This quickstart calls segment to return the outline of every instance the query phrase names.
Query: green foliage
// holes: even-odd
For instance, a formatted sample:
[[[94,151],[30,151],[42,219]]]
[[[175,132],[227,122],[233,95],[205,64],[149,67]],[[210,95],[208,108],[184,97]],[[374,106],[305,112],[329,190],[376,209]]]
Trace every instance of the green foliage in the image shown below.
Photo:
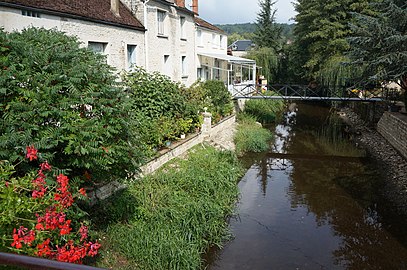
[[[249,51],[246,57],[255,60],[257,65],[263,68],[261,70],[261,75],[262,75],[267,79],[269,83],[271,83],[276,80],[277,80],[277,72],[279,64],[279,58],[277,53],[275,53],[274,49],[266,47],[262,47],[254,50]]]
[[[282,100],[260,99],[251,99],[246,102],[244,112],[251,115],[255,117],[258,122],[265,123],[271,123],[276,120],[276,116],[282,111],[284,107],[284,103]],[[272,95],[272,92],[267,92],[263,95]]]
[[[355,23],[351,26],[354,33],[349,39],[352,48],[350,55],[353,65],[356,65],[363,70],[361,77],[364,81],[382,82],[383,81],[393,81],[400,84],[403,89],[407,90],[407,5],[405,1],[395,0],[382,0],[380,1],[373,1],[371,7],[377,12],[372,15],[359,12],[355,14]]]
[[[71,177],[79,176],[83,178],[85,172],[89,173],[95,181],[122,179],[136,171],[142,159],[142,151],[130,112],[130,102],[125,93],[116,85],[112,70],[105,62],[104,57],[81,47],[76,38],[69,37],[58,31],[30,28],[18,33],[7,33],[0,31],[2,66],[0,78],[0,158],[9,160],[14,163],[22,159],[26,145],[33,145],[42,152],[42,157],[61,169],[69,170]]]
[[[212,118],[214,123],[218,122],[221,118],[231,114],[233,111],[233,105],[231,96],[229,92],[223,82],[214,80],[207,80],[209,81],[199,82],[199,81],[194,84],[187,89],[184,89],[184,93],[191,107],[190,110],[201,112],[206,108],[208,112],[212,113]]]
[[[234,154],[230,152],[220,152],[211,147],[206,146],[201,148],[195,148],[189,154],[188,160],[177,160],[156,173],[137,182],[126,191],[123,200],[114,199],[109,201],[107,211],[99,214],[112,222],[106,231],[100,233],[106,238],[107,252],[103,253],[104,259],[99,262],[100,266],[118,269],[130,269],[136,265],[138,269],[199,269],[203,264],[201,255],[211,246],[221,246],[228,235],[228,225],[226,217],[233,213],[238,193],[237,182],[242,173],[242,169]],[[122,218],[120,210],[128,209],[131,204],[130,210],[131,216],[125,216],[121,222],[114,223]],[[104,203],[101,207],[106,208]]]
[[[10,239],[14,228],[23,220],[29,220],[33,218],[32,213],[38,212],[43,206],[31,198],[32,181],[35,177],[35,173],[33,172],[18,178],[12,176],[15,172],[14,166],[7,161],[0,161],[0,242],[0,251],[4,252],[8,250],[11,243]]]
[[[330,76],[333,80],[328,82],[332,85],[339,80],[337,80],[343,73],[343,68],[338,68],[337,60],[342,58],[350,48],[349,44],[346,39],[352,32],[349,25],[352,20],[352,12],[358,11],[363,12],[367,12],[367,0],[350,1],[346,0],[300,0],[295,5],[297,13],[296,20],[297,23],[294,30],[295,36],[295,48],[297,51],[299,66],[303,69],[295,68],[300,71],[302,77],[308,80],[313,80],[323,78],[325,83],[328,78],[324,78],[324,74],[331,73]],[[336,71],[340,73],[336,75],[331,74]],[[333,70],[328,71],[332,66]]]
[[[254,39],[254,41],[258,47],[267,47],[272,49],[276,52],[280,51],[281,45],[281,34],[282,30],[280,26],[275,23],[275,19],[276,9],[273,10],[273,7],[276,2],[272,2],[271,0],[260,0],[259,3],[260,7],[260,11],[258,14],[256,21],[256,29]]]
[[[195,125],[199,125],[200,121],[197,111],[193,111],[187,102],[187,98],[183,93],[181,85],[170,80],[170,78],[157,72],[149,73],[141,68],[137,68],[131,72],[126,72],[121,75],[131,101],[131,108],[139,122],[135,125],[142,135],[141,140],[148,146],[150,150],[163,146],[166,141],[173,141],[181,134],[191,131]]]
[[[236,154],[241,155],[248,152],[260,152],[267,151],[270,147],[269,143],[272,138],[272,135],[270,131],[264,128],[258,123],[256,123],[256,118],[249,114],[243,113],[239,114],[239,118],[237,130],[234,140],[236,147]]]

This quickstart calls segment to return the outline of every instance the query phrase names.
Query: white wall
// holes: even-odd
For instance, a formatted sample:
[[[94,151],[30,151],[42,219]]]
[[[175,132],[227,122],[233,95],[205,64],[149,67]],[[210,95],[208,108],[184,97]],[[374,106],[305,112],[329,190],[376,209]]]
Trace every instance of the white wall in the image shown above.
[[[195,30],[194,21],[192,15],[178,10],[175,7],[163,4],[157,1],[149,1],[147,11],[147,27],[148,65],[148,72],[156,71],[169,76],[172,80],[181,82],[188,86],[196,81],[195,36]],[[164,24],[164,35],[158,35],[158,25],[157,14],[158,10],[166,12]],[[180,17],[185,17],[184,31],[185,33],[184,38],[181,37],[181,28]],[[186,72],[182,75],[182,60],[183,55],[186,60]],[[168,62],[164,65],[164,56],[168,54]]]
[[[54,28],[64,32],[68,35],[77,36],[82,43],[82,46],[87,47],[89,41],[107,43],[105,52],[107,55],[107,62],[119,71],[127,68],[127,45],[136,45],[136,64],[143,67],[145,63],[144,32],[136,30],[101,24],[80,20],[60,17],[41,13],[41,17],[39,18],[24,16],[21,14],[21,10],[4,7],[0,7],[0,26],[9,32],[14,31],[19,31],[30,26],[37,27],[43,27],[47,29]]]
[[[221,54],[226,55],[227,53],[227,35],[201,27],[197,27],[195,32],[201,31],[202,34],[201,41],[198,41],[198,36],[197,39],[197,52],[200,53],[208,53]],[[222,36],[222,42],[220,42],[220,36]]]

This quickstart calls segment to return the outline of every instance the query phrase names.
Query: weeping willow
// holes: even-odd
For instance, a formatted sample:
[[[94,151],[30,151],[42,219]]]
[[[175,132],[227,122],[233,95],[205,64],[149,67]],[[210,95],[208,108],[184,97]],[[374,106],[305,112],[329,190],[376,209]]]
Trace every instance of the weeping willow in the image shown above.
[[[247,58],[251,59],[256,61],[257,66],[261,67],[262,68],[260,72],[260,74],[264,76],[268,81],[268,82],[272,82],[276,77],[276,75],[278,68],[278,56],[275,52],[274,49],[266,47],[262,47],[255,50],[250,51],[247,55]]]
[[[345,56],[341,55],[337,55],[329,58],[322,67],[318,73],[319,80],[322,84],[331,88],[336,89],[344,87],[349,87],[350,82],[361,73],[361,69],[349,64],[350,62],[349,58]]]

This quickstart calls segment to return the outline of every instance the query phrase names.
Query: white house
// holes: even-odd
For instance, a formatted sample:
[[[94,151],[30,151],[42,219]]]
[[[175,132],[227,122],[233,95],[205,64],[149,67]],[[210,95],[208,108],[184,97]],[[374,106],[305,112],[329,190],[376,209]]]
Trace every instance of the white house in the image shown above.
[[[188,86],[197,80],[195,69],[195,33],[194,18],[195,14],[190,10],[186,8],[184,0],[169,1],[163,0],[148,0],[144,1],[138,0],[122,0],[132,10],[134,15],[142,21],[147,30],[145,36],[146,58],[145,68],[150,72],[156,71],[169,76],[172,80],[181,82]]]
[[[185,0],[52,0],[0,0],[0,27],[10,32],[32,26],[35,27],[54,28],[73,36],[77,36],[83,45],[107,56],[107,63],[119,70],[128,69],[133,65],[144,67],[149,72],[155,71],[168,75],[172,80],[181,82],[188,87],[198,79],[217,79],[225,82],[231,91],[255,82],[255,61],[227,55],[227,35],[219,28],[198,17],[198,0],[192,0],[191,10],[186,7]]]
[[[21,30],[30,26],[37,27],[42,27],[48,29],[54,28],[72,36],[77,36],[84,46],[87,46],[96,51],[107,55],[107,63],[119,70],[127,69],[133,64],[141,66],[145,66],[145,50],[144,37],[145,27],[131,13],[129,9],[118,0],[70,0],[68,6],[67,1],[61,0],[2,0],[0,3],[0,27],[9,32]]]
[[[197,77],[205,80],[212,79],[221,80],[227,85],[229,90],[232,94],[236,94],[237,92],[248,93],[253,91],[256,80],[256,63],[254,60],[227,55],[227,36],[225,32],[217,27],[202,19],[196,16],[195,19],[196,30],[197,62]]]

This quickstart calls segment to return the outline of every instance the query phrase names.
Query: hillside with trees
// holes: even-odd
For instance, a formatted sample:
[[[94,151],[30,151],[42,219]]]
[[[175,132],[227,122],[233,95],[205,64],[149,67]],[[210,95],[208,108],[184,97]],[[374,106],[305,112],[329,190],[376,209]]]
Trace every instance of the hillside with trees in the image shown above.
[[[254,40],[254,33],[256,30],[256,23],[242,23],[240,24],[221,24],[216,26],[225,31],[228,35],[228,45],[232,44],[235,40],[247,40],[245,39]],[[293,34],[294,24],[276,23],[281,29],[281,34],[284,40],[292,40],[294,36]]]

